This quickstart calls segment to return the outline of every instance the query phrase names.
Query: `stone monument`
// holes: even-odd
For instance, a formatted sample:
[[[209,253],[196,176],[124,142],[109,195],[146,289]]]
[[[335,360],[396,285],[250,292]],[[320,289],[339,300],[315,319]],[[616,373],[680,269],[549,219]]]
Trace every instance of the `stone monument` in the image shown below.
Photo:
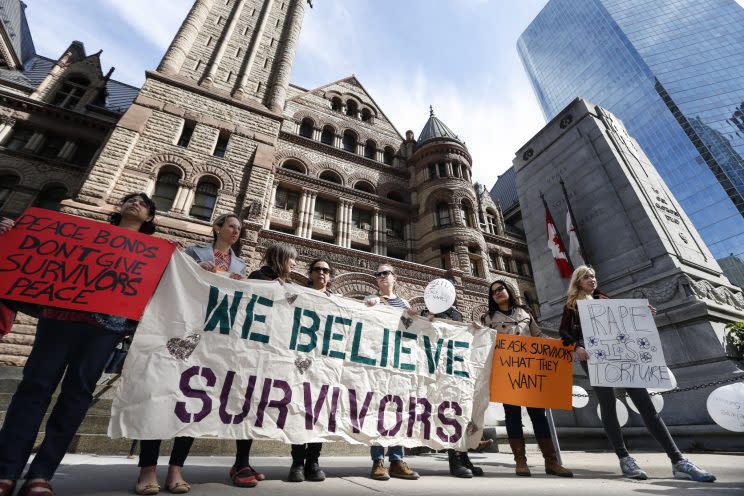
[[[545,208],[541,198],[543,194],[558,229],[567,245],[566,220],[567,207],[560,183],[562,179],[589,259],[596,271],[600,288],[613,298],[645,298],[659,310],[656,319],[667,363],[683,388],[733,377],[741,372],[726,354],[724,343],[724,325],[729,322],[744,320],[744,299],[739,288],[730,283],[694,227],[652,164],[619,120],[609,112],[582,99],[576,99],[517,152],[513,162],[517,175],[517,187],[540,306],[540,322],[545,329],[558,331],[569,280],[560,277],[547,243]],[[707,432],[718,431],[706,410],[705,401],[715,385],[695,390],[666,394],[662,416],[669,425],[708,426]],[[596,414],[596,404],[593,400],[590,407],[568,413],[556,412],[557,425],[585,427],[601,425]],[[579,366],[575,370],[576,384],[589,384]],[[642,425],[639,415],[631,415],[631,425]]]

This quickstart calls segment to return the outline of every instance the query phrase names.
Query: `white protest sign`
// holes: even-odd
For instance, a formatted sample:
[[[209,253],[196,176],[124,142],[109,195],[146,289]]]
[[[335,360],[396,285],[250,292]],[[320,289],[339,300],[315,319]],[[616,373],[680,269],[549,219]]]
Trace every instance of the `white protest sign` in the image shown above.
[[[597,386],[643,388],[667,388],[672,386],[665,361],[659,335],[647,301],[643,299],[596,299],[577,301],[585,347],[589,355],[588,366],[591,386]]]
[[[431,314],[439,314],[449,309],[454,303],[456,296],[456,291],[454,286],[450,281],[440,278],[432,280],[425,288],[424,293],[424,301],[427,308]]]
[[[744,383],[740,382],[720,387],[711,393],[706,402],[707,410],[713,420],[720,426],[728,430],[736,432],[744,432]]]
[[[139,324],[113,403],[109,436],[137,439],[166,439],[180,436],[269,439],[290,443],[345,441],[351,443],[466,449],[477,446],[481,438],[484,413],[489,403],[488,386],[495,334],[489,329],[478,330],[449,322],[430,322],[388,306],[368,307],[361,302],[336,296],[330,297],[304,286],[264,281],[235,281],[207,272],[176,251]]]
[[[585,407],[589,403],[589,399],[587,391],[580,386],[574,385],[572,387],[572,404],[573,408],[581,408]]]

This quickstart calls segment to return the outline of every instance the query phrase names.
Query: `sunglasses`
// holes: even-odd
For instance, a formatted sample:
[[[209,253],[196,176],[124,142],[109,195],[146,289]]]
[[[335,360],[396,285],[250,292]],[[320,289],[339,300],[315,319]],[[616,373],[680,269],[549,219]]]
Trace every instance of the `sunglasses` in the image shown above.
[[[381,278],[386,277],[389,275],[393,274],[393,272],[391,271],[386,270],[384,271],[377,272],[374,274],[375,278]]]
[[[492,294],[495,294],[506,290],[506,288],[502,286],[495,288],[492,290]]]
[[[317,272],[321,273],[326,274],[330,273],[330,268],[324,267],[314,267],[311,269],[313,272]]]

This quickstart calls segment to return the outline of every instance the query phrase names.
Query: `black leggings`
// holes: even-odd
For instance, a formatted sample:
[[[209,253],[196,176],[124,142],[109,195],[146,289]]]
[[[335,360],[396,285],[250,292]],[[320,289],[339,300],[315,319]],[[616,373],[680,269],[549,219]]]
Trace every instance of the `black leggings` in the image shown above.
[[[140,443],[140,454],[138,467],[149,467],[157,465],[161,440],[142,440]],[[194,439],[193,437],[175,437],[169,463],[169,465],[173,465],[183,467]]]
[[[316,442],[318,443],[292,444],[291,453],[294,465],[317,463],[318,461],[322,446],[322,443]]]
[[[252,439],[237,439],[236,442],[236,457],[234,467],[237,469],[241,469],[250,466],[250,452],[252,445]]]
[[[505,415],[505,421],[508,438],[513,439],[519,439],[524,438],[521,417],[521,406],[517,406],[508,404],[503,404]],[[544,408],[537,408],[527,407],[527,411],[533,425],[534,434],[536,438],[547,438],[551,437]]]
[[[656,411],[647,390],[643,388],[624,388],[627,393],[640,413],[646,427],[651,434],[662,447],[673,464],[682,459],[683,457],[671,436],[664,422]],[[609,439],[618,457],[622,458],[630,455],[626,448],[617,416],[615,388],[609,387],[592,386],[600,405],[601,417],[605,432]],[[588,369],[585,361],[580,361],[581,365],[588,376]]]

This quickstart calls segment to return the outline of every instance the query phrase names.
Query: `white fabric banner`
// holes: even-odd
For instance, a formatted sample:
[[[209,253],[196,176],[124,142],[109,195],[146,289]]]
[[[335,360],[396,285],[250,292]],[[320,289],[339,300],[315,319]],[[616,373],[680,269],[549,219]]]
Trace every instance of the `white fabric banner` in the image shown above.
[[[428,446],[437,449],[475,447],[481,438],[484,414],[489,402],[489,380],[495,331],[415,317],[389,306],[366,307],[362,302],[337,296],[330,297],[300,285],[261,281],[236,281],[203,270],[178,250],[174,255],[139,324],[113,403],[109,434],[112,438],[165,439],[181,436],[268,439],[292,443],[332,441],[381,445]]]
[[[591,386],[599,386],[641,388],[658,388],[673,387],[665,360],[658,331],[646,299],[595,299],[577,301],[585,348],[589,355],[588,366]]]

